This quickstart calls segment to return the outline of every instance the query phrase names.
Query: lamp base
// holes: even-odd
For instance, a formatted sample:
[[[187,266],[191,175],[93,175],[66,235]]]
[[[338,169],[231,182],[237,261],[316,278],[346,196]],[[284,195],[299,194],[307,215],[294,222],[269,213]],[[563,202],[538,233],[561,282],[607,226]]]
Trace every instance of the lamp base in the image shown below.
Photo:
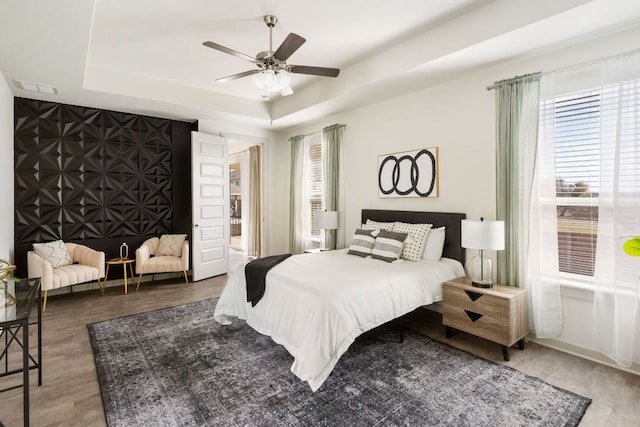
[[[484,288],[490,288],[493,286],[492,277],[492,260],[484,256],[484,250],[480,250],[480,253],[472,258],[470,273],[470,277],[472,281],[472,285],[475,287]]]
[[[475,281],[472,281],[472,286],[482,288],[491,288],[493,287],[493,283],[492,282],[484,281],[479,282]]]

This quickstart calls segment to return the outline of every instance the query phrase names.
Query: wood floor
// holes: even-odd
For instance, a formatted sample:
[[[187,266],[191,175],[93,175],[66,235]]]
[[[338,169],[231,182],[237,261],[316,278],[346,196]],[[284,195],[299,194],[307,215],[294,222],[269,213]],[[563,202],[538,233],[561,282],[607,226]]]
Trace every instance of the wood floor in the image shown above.
[[[227,276],[220,276],[194,283],[188,287],[178,278],[155,283],[143,283],[139,291],[124,295],[122,287],[109,287],[102,298],[97,290],[50,297],[46,313],[43,318],[43,385],[38,388],[35,370],[31,372],[31,426],[106,426],[94,360],[85,324],[219,296]],[[410,317],[409,324],[420,332],[498,363],[504,363],[527,374],[541,378],[550,383],[594,399],[580,426],[640,426],[640,377],[531,343],[523,352],[513,348],[510,362],[503,362],[499,346],[463,333],[457,333],[450,341],[445,338],[440,315],[427,310],[419,310]],[[0,422],[9,427],[22,426],[22,388],[0,393]],[[5,379],[0,379],[0,389],[6,383]]]

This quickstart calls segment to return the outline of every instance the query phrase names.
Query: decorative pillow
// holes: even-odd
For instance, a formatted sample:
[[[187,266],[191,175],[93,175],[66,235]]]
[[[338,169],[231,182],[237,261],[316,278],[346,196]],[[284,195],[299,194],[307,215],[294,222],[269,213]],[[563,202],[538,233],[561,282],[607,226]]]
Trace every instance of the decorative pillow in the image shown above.
[[[367,228],[363,227],[361,228],[370,229],[377,229],[391,231],[393,230],[394,222],[380,222],[368,219],[367,218],[366,225]],[[369,227],[373,227],[374,228],[369,228]]]
[[[443,249],[445,240],[445,226],[437,228],[432,228],[429,234],[424,251],[423,255],[423,259],[439,261],[442,256]]]
[[[156,251],[156,255],[175,256],[181,256],[182,246],[186,238],[186,234],[176,234],[172,235],[161,235],[158,250]]]
[[[403,247],[404,243],[408,236],[406,233],[402,233],[383,230],[380,230],[380,232],[376,238],[374,246],[371,254],[372,258],[382,260],[388,262],[392,262],[398,260]]]
[[[52,267],[56,268],[61,266],[73,264],[73,261],[63,241],[61,240],[54,241],[43,243],[34,243],[33,248],[37,255],[51,263]]]
[[[366,224],[361,224],[361,225],[360,229],[370,231],[380,231],[380,228],[374,225]]]
[[[376,235],[378,234],[378,230],[372,230],[356,229],[350,246],[347,253],[349,254],[356,255],[361,257],[365,257],[370,256],[376,240]]]
[[[395,222],[393,230],[395,232],[407,233],[411,239],[406,241],[401,254],[401,258],[407,260],[416,262],[421,259],[429,234],[432,224],[414,224],[399,222]]]

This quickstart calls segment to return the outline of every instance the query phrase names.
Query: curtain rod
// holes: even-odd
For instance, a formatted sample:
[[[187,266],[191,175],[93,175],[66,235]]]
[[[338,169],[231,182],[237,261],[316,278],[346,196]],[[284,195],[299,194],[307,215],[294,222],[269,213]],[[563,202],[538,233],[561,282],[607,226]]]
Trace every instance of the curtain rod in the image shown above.
[[[315,135],[322,132],[322,130],[329,128],[336,127],[346,127],[346,124],[333,124],[335,125],[330,125],[323,128],[323,129],[306,134],[299,135],[295,135],[294,137],[289,138],[289,140],[290,142],[292,138],[299,137],[306,137]]]
[[[622,57],[640,52],[640,49],[635,49],[629,51],[600,58],[583,62],[578,64],[562,67],[544,72],[540,72],[541,76],[583,67],[599,63],[610,59]],[[486,86],[486,90],[489,91],[494,89],[504,82],[516,81],[538,73],[534,73],[521,76],[517,76],[511,79],[506,79],[501,81],[495,82],[492,85]]]

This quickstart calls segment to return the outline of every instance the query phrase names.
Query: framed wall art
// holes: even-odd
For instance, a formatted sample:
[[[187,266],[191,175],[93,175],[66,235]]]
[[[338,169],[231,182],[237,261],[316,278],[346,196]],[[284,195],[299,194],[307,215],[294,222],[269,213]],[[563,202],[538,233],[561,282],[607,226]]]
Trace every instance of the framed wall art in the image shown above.
[[[403,152],[387,154],[378,156],[378,188],[379,198],[414,197],[438,197],[438,147],[433,147]]]

